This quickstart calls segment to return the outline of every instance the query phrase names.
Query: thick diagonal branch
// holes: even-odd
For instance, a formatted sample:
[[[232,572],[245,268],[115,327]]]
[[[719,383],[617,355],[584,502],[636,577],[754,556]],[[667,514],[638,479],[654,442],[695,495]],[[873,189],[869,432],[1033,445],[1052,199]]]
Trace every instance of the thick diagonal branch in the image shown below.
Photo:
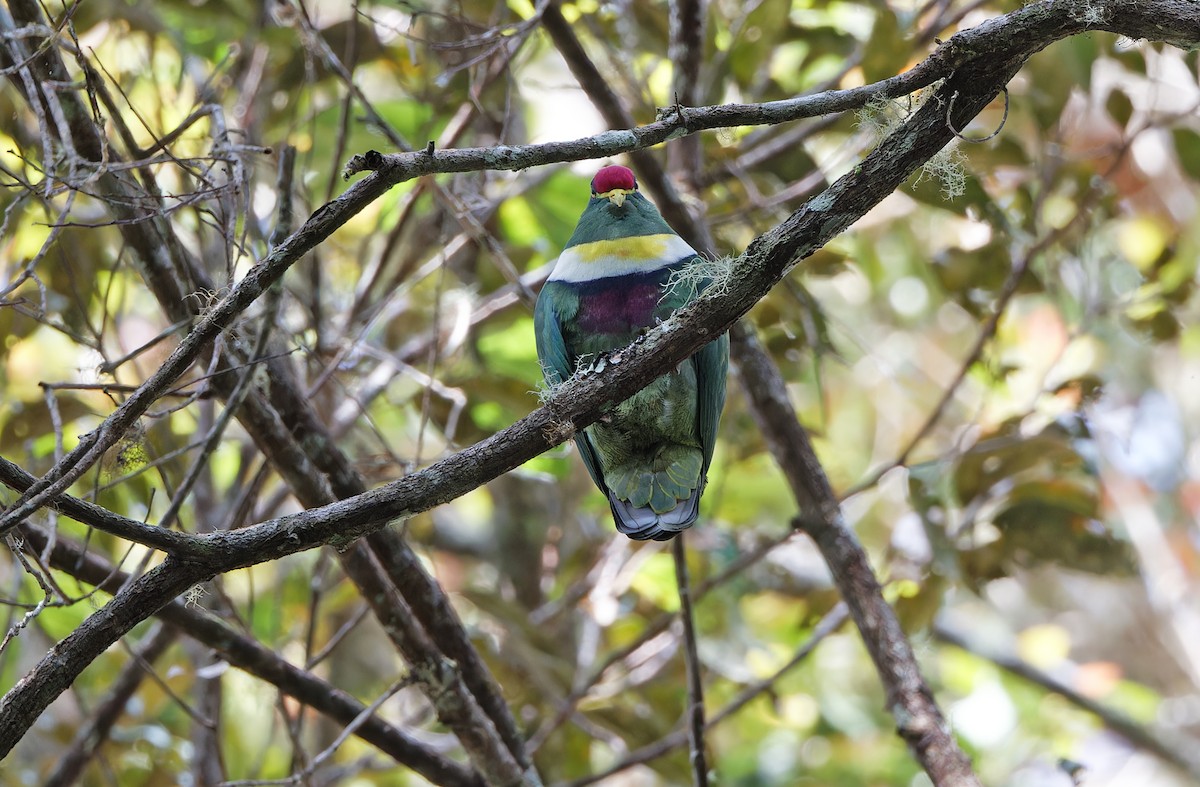
[[[810,254],[884,198],[949,141],[950,127],[960,128],[988,102],[1028,56],[1056,38],[1086,29],[1107,29],[1179,43],[1200,41],[1200,22],[1191,3],[1169,0],[1136,4],[1098,3],[1103,17],[1094,23],[1075,19],[1072,2],[1048,0],[987,24],[996,47],[985,46],[974,37],[950,39],[961,65],[924,106],[859,165],[774,229],[757,239],[734,264],[729,291],[709,293],[622,354],[604,373],[565,384],[547,405],[506,430],[423,471],[354,498],[231,533],[205,536],[206,552],[187,561],[171,559],[180,577],[201,577],[265,561],[328,542],[379,530],[391,519],[423,511],[457,497],[564,440],[600,416],[604,404],[624,399],[727,329],[802,258]],[[121,433],[189,366],[202,344],[217,335],[296,259],[392,184],[417,173],[409,158],[390,163],[320,211],[208,313],[155,376],[84,443],[85,449],[52,471],[39,488],[4,515],[10,526],[65,489],[78,463],[96,461],[92,452]],[[178,592],[179,581],[165,581],[156,569],[90,619],[86,636],[68,637],[34,669],[46,682],[23,680],[0,701],[0,730],[11,730],[9,746],[90,661],[132,625],[133,617],[151,614],[147,602],[155,594]],[[508,168],[541,163],[515,161],[503,150],[474,168]],[[605,155],[605,150],[579,148],[572,155]],[[979,42],[979,48],[963,54],[962,41]],[[546,148],[546,161],[563,153]],[[945,109],[956,94],[952,114]]]
[[[271,685],[342,724],[349,724],[363,712],[364,706],[351,696],[314,675],[291,664],[256,640],[241,633],[213,614],[180,601],[171,601],[153,613],[179,632],[215,650],[230,664]],[[373,717],[356,729],[356,735],[433,783],[455,787],[482,787],[483,783],[478,774],[440,754],[379,717]],[[60,533],[53,540],[50,555],[51,566],[105,592],[116,593],[132,579],[93,551],[86,550]],[[24,525],[18,530],[30,554],[40,554],[51,542],[49,534],[40,527]]]
[[[412,552],[394,533],[375,533],[369,545],[357,544],[341,556],[347,573],[360,588],[394,584],[407,603],[395,608],[389,593],[363,593],[384,626],[398,615],[414,616],[432,637],[410,636],[405,654],[420,663],[443,663],[443,650],[463,678],[436,690],[456,692],[459,706],[482,705],[494,728],[495,741],[483,741],[479,726],[465,716],[448,716],[448,722],[486,775],[497,774],[494,783],[512,783],[512,778],[496,770],[506,757],[516,761],[512,770],[518,774],[528,766],[520,735],[498,688],[441,589]],[[305,506],[316,507],[364,492],[365,484],[318,418],[289,365],[279,356],[267,362],[269,387],[266,392],[257,386],[240,388],[243,407],[235,406],[238,388],[233,376],[219,375],[211,381],[258,446]],[[187,300],[166,285],[189,281],[204,289],[215,289],[204,270],[183,250],[170,225],[160,218],[150,222],[120,222],[119,227],[136,253],[144,277],[170,319],[186,324],[194,315]],[[31,70],[29,101],[62,103],[65,115],[74,120],[56,128],[66,144],[96,166],[104,160],[114,162],[119,155],[113,147],[105,150],[96,125],[74,90],[37,94],[37,86],[53,76],[65,81],[66,68],[55,48],[47,46],[38,58],[30,59],[14,48],[11,59]],[[62,505],[87,522],[163,549],[174,557],[204,562],[206,544],[193,536],[131,522],[66,497]],[[240,361],[260,355],[231,333],[222,344],[219,358],[222,370],[238,366]],[[16,8],[25,23],[38,19],[38,8],[21,1]],[[24,491],[38,483],[14,471],[13,484]],[[153,172],[142,172],[143,187],[157,196]],[[281,216],[277,233],[287,238],[291,222]],[[170,596],[141,600],[145,608],[168,601]],[[110,436],[126,429],[119,420],[109,424]],[[130,189],[126,182],[112,179],[112,190]],[[290,205],[289,194],[282,195],[281,206]],[[117,199],[114,211],[129,200]],[[135,395],[148,392],[144,384]],[[95,87],[103,94],[103,82]]]
[[[613,155],[652,146],[684,134],[729,126],[776,123],[856,108],[873,99],[905,95],[942,79],[968,72],[995,73],[1023,60],[1055,40],[1089,30],[1103,30],[1185,46],[1200,43],[1200,19],[1191,0],[1148,0],[1135,4],[1097,0],[1085,16],[1071,0],[1045,0],[953,36],[913,70],[871,86],[757,105],[726,105],[688,110],[685,120],[670,118],[634,129],[610,132],[570,142],[369,156],[359,169],[374,169],[372,174],[323,207],[241,281],[201,319],[161,368],[94,432],[90,433],[0,519],[0,535],[64,490],[92,466],[188,367],[207,343],[212,340],[300,258],[395,184],[424,174],[522,168]],[[955,128],[976,114],[963,104],[955,104]]]

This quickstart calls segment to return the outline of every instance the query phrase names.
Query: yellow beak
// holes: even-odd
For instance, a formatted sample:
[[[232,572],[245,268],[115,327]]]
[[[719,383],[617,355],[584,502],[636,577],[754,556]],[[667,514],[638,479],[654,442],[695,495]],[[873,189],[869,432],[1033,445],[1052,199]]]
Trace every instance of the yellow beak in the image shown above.
[[[633,194],[632,190],[614,189],[611,191],[598,195],[609,200],[612,205],[616,207],[621,207],[629,194]]]

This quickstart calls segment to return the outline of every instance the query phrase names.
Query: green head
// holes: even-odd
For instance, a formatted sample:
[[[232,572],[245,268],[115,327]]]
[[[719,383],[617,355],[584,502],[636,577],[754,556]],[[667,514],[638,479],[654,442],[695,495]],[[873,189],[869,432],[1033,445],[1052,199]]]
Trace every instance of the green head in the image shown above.
[[[633,172],[624,166],[612,165],[601,169],[591,181],[591,197],[566,248],[587,243],[647,235],[674,234],[655,206],[641,195]]]

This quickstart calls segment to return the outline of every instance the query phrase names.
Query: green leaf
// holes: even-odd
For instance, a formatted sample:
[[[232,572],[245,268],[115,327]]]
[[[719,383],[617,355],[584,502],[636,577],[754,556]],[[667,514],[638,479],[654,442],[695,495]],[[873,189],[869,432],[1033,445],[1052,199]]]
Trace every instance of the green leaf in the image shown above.
[[[1195,180],[1200,180],[1200,133],[1185,127],[1175,127],[1171,132],[1176,154],[1184,170],[1188,176]]]

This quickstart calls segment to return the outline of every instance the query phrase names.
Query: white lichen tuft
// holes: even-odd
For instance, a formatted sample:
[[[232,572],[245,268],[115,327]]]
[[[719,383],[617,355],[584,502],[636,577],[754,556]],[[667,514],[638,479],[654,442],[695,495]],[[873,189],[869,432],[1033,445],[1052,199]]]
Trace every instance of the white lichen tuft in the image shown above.
[[[877,144],[894,131],[935,94],[943,80],[939,80],[908,96],[896,99],[889,99],[878,95],[854,113],[858,127],[869,135]]]
[[[915,107],[911,98],[900,101],[877,96],[855,112],[858,127],[867,133],[875,142],[879,142],[899,126],[911,113]]]
[[[663,298],[680,295],[689,300],[700,292],[711,292],[718,295],[725,295],[729,290],[732,279],[733,257],[722,257],[715,259],[696,257],[693,262],[673,272],[664,286]]]
[[[190,587],[184,594],[184,601],[185,607],[193,608],[199,606],[202,600],[208,593],[201,584],[197,584]]]
[[[570,439],[575,435],[576,431],[573,423],[567,419],[553,420],[546,423],[541,430],[543,438],[549,443],[554,444],[558,444]]]
[[[184,300],[191,300],[195,302],[199,316],[203,317],[208,311],[228,293],[228,288],[223,288],[216,290],[205,288],[201,288],[184,296]]]
[[[965,195],[967,177],[965,167],[966,158],[954,143],[941,150],[924,164],[914,182],[914,186],[927,176],[937,181],[941,186],[941,194],[945,200],[952,200]]]
[[[1110,14],[1109,9],[1097,3],[1091,2],[1082,3],[1071,6],[1069,10],[1071,17],[1089,26],[1095,26],[1103,24],[1108,21]]]
[[[556,382],[549,382],[558,378],[558,373],[546,364],[545,360],[539,360],[539,364],[541,368],[543,379],[532,393],[536,396],[540,405],[545,405],[555,396],[562,385],[562,381]]]
[[[859,128],[869,134],[877,144],[891,134],[921,106],[936,95],[940,80],[904,99],[892,100],[878,97],[873,99],[856,112]],[[926,177],[936,180],[941,185],[941,193],[944,199],[951,200],[962,196],[966,189],[965,157],[953,143],[940,151],[924,164],[917,176],[914,185]]]

